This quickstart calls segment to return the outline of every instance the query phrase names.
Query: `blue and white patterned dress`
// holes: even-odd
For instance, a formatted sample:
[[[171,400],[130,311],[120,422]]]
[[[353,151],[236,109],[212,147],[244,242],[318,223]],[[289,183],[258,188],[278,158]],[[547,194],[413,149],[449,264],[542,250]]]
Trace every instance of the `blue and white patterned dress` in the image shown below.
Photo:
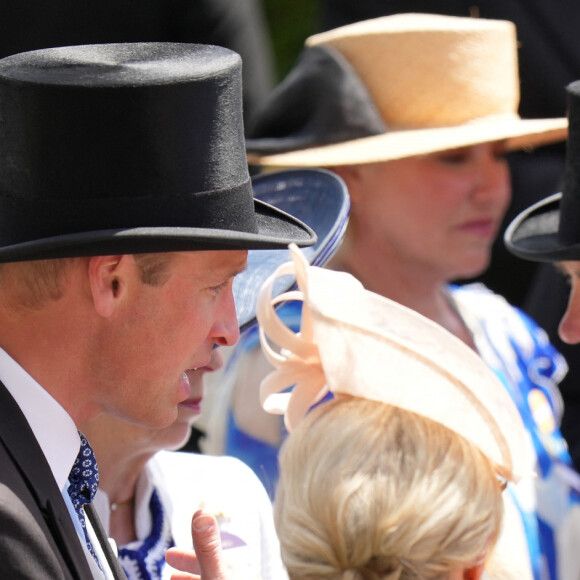
[[[549,341],[546,333],[526,314],[510,305],[506,300],[480,284],[470,284],[462,287],[450,286],[450,295],[473,337],[477,350],[488,365],[504,383],[521,414],[536,455],[535,477],[508,488],[520,511],[528,542],[534,580],[577,580],[580,576],[580,478],[573,468],[565,441],[559,429],[559,423],[563,410],[562,400],[557,385],[567,371],[566,362]]]

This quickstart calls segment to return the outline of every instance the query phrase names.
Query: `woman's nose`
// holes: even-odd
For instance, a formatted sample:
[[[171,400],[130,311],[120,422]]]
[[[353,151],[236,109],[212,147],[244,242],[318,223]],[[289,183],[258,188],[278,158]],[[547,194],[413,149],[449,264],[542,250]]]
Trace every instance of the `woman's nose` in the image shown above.
[[[480,199],[488,201],[493,200],[497,203],[505,204],[506,209],[511,197],[511,185],[508,165],[506,159],[497,155],[491,150],[480,157],[478,164],[478,183],[477,194]]]

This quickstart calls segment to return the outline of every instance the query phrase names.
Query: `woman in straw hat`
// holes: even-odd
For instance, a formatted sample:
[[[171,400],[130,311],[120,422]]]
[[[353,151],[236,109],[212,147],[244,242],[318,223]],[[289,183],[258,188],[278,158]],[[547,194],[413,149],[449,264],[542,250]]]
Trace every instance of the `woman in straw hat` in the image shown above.
[[[522,120],[517,114],[518,99],[517,48],[515,27],[511,22],[417,14],[401,14],[358,23],[310,37],[299,60],[250,129],[249,161],[262,167],[323,166],[343,177],[351,195],[351,215],[345,241],[330,267],[354,274],[367,289],[392,299],[437,322],[477,352],[502,380],[520,411],[537,455],[536,476],[508,489],[519,510],[518,522],[526,531],[528,576],[538,579],[578,578],[580,565],[568,539],[570,515],[574,510],[576,473],[572,471],[568,450],[557,425],[563,408],[556,384],[566,372],[566,364],[534,322],[482,286],[453,286],[450,281],[476,276],[488,266],[491,246],[511,198],[505,152],[564,139],[567,126],[566,119]],[[255,388],[255,383],[241,374],[236,389]],[[259,440],[258,421],[253,421],[250,434]],[[245,356],[257,369],[255,351]]]
[[[290,579],[397,580],[477,580],[487,569],[490,578],[521,579],[520,572],[491,555],[503,517],[502,492],[506,480],[517,481],[531,464],[526,431],[516,407],[500,381],[471,348],[428,319],[392,301],[367,291],[350,275],[309,266],[296,246],[291,248],[294,263],[283,266],[263,286],[258,305],[262,348],[276,370],[261,383],[261,399],[267,411],[285,414],[285,421],[291,433],[282,448],[280,480],[275,504],[276,526]],[[301,330],[295,335],[276,314],[272,305],[284,299],[304,300]],[[269,300],[275,279],[294,270],[300,291]],[[335,400],[320,404],[304,419],[304,414],[330,390]],[[441,395],[432,403],[429,394],[435,390]],[[295,382],[291,395],[284,391]],[[384,373],[385,365],[394,372]]]

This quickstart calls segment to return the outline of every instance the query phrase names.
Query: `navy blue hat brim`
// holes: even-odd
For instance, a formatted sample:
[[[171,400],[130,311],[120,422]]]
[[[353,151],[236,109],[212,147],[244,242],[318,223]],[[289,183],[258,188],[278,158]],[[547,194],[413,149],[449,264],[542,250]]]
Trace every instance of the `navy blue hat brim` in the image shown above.
[[[344,236],[350,209],[350,202],[346,185],[336,174],[320,169],[296,169],[261,175],[253,179],[254,197],[283,211],[287,211],[312,228],[318,237],[316,243],[304,249],[303,253],[311,265],[323,266],[332,256],[338,248]],[[247,269],[235,278],[233,288],[239,325],[242,332],[252,327],[256,322],[255,314],[258,291],[267,278],[281,265],[291,260],[288,250],[267,250],[265,251],[249,251]],[[295,284],[295,277],[286,276],[278,279],[273,290],[273,297],[291,289]],[[282,188],[276,182],[275,175],[283,176],[285,184]]]

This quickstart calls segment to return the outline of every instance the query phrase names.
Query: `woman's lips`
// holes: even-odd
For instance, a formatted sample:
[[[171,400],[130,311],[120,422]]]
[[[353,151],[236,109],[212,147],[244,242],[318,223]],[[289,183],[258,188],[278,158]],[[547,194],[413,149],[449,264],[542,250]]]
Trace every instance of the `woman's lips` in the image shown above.
[[[195,414],[201,414],[201,409],[202,397],[195,397],[197,398],[188,399],[179,404],[184,407],[190,410]]]
[[[475,220],[465,223],[459,227],[460,230],[474,234],[479,236],[488,238],[491,237],[495,237],[496,233],[496,224],[495,220]]]

